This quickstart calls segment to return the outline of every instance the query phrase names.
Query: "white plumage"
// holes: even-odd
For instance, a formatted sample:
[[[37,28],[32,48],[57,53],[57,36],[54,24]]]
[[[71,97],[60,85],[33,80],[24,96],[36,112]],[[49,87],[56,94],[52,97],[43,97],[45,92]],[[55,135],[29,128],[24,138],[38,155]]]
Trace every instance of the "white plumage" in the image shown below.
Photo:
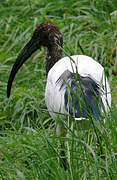
[[[108,112],[111,105],[111,98],[110,87],[107,78],[105,80],[104,68],[97,62],[90,57],[83,55],[75,55],[70,57],[74,60],[72,61],[69,57],[65,57],[59,60],[50,70],[48,74],[46,87],[45,96],[46,104],[50,114],[54,120],[55,119],[57,118],[57,113],[55,112],[66,113],[67,113],[65,109],[64,102],[65,101],[64,99],[65,89],[64,89],[61,91],[59,90],[61,85],[56,83],[60,76],[67,70],[68,70],[71,72],[75,73],[77,68],[78,70],[78,74],[84,77],[91,77],[94,81],[100,85],[100,89],[101,88],[103,87],[103,91],[100,96],[101,96],[102,101],[106,112]],[[81,120],[81,118],[78,119]]]

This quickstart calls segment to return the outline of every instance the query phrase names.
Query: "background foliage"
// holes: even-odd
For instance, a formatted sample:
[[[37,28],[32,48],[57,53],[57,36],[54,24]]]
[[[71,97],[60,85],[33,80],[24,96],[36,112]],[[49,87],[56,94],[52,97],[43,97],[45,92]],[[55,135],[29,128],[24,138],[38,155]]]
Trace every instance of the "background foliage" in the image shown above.
[[[117,179],[117,129],[116,131],[117,123],[117,75],[117,4],[117,0],[88,0],[84,1],[76,0],[61,0],[57,1],[51,0],[19,0],[0,0],[0,57],[0,175],[1,179],[71,179]],[[46,56],[45,49],[43,48],[39,50],[26,62],[18,73],[14,81],[10,99],[6,98],[6,90],[9,74],[12,66],[19,52],[29,40],[36,26],[45,20],[51,21],[58,25],[64,37],[64,49],[69,55],[78,54],[85,54],[92,57],[103,65],[111,85],[112,93],[112,107],[110,115],[107,119],[106,124],[103,124],[104,132],[102,138],[102,147],[105,155],[105,159],[100,158],[98,155],[98,149],[96,143],[96,133],[89,130],[88,132],[79,132],[75,135],[73,130],[68,140],[68,144],[70,149],[70,159],[69,170],[65,172],[60,166],[58,161],[59,153],[59,138],[56,137],[54,123],[47,110],[44,99],[44,93],[46,81],[44,60]],[[100,129],[98,133],[100,134]]]

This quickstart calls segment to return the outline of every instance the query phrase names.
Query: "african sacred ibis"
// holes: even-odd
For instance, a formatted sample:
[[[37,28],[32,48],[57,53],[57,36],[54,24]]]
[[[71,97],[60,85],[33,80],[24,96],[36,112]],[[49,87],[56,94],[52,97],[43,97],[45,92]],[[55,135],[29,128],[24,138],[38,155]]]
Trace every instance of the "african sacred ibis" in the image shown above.
[[[65,57],[61,59],[62,54],[63,38],[61,33],[58,27],[54,24],[50,22],[43,22],[36,28],[33,34],[31,39],[20,52],[12,68],[8,82],[7,91],[7,95],[9,98],[11,89],[12,83],[17,72],[23,64],[32,54],[34,52],[39,49],[43,46],[47,47],[46,68],[47,81],[45,93],[45,98],[46,104],[50,114],[53,119],[57,119],[58,113],[62,118],[62,114],[69,114],[73,117],[78,121],[86,121],[87,123],[89,117],[87,109],[89,108],[95,118],[96,119],[100,118],[101,114],[105,110],[107,113],[111,105],[111,98],[110,87],[107,79],[104,73],[104,68],[97,62],[90,57],[83,55],[76,55],[69,57]],[[58,122],[57,127],[57,134],[61,135],[64,128],[62,124]],[[102,103],[103,103],[104,109],[100,106],[100,100],[97,99],[97,97],[100,97]],[[78,76],[78,80],[75,76],[76,73]],[[80,87],[80,89],[77,88]]]

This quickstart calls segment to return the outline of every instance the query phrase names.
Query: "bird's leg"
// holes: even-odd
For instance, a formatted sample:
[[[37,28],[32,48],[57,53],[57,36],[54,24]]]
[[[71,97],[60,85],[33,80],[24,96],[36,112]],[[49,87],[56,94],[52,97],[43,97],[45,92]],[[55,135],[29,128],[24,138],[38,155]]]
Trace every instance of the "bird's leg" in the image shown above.
[[[64,148],[65,150],[65,144],[61,144],[61,148],[62,146],[61,150],[62,149],[60,153],[61,159],[61,164],[65,171],[66,169],[67,171],[67,161],[65,152]]]
[[[98,137],[97,142],[97,146],[99,149],[98,155],[103,159],[105,158],[102,146],[102,139],[101,135],[99,136]]]
[[[66,130],[63,122],[59,121],[58,123],[57,121],[56,129],[56,133],[59,138],[60,136],[60,145],[61,149],[60,156],[61,160],[60,158],[61,163],[60,161],[62,168],[63,166],[64,170],[67,170],[67,162],[65,152],[65,142],[63,138],[66,136]]]

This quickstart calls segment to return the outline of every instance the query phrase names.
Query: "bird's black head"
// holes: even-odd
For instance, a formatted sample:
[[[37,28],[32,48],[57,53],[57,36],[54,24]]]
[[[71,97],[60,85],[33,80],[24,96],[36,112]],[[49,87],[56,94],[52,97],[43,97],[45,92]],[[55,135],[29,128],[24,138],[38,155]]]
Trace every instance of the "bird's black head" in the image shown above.
[[[50,50],[54,49],[52,47],[56,46],[58,45],[62,47],[63,41],[62,35],[58,27],[54,24],[46,21],[46,22],[41,23],[35,30],[30,41],[29,41],[21,51],[18,56],[12,68],[9,78],[7,88],[7,97],[11,96],[10,95],[10,94],[12,83],[14,79],[16,74],[25,61],[38,49],[42,46],[44,46],[48,48]]]
[[[33,38],[39,42],[40,46],[44,46],[49,47],[54,45],[52,44],[56,44],[55,43],[60,45],[61,46],[63,42],[62,34],[61,33],[58,27],[54,24],[50,22],[46,22],[48,21],[41,23],[35,30],[32,37]]]

